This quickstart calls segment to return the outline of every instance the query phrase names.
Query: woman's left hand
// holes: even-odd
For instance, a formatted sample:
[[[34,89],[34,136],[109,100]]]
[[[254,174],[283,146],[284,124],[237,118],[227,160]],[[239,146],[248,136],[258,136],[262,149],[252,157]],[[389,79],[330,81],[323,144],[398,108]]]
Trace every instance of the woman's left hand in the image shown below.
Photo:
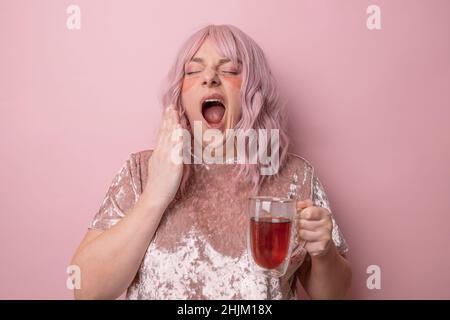
[[[314,206],[312,200],[306,200],[304,201],[298,201],[297,203],[298,231],[298,235],[301,239],[306,241],[305,248],[312,257],[319,257],[327,255],[332,246],[332,230],[333,226],[330,213],[327,209],[320,207]]]

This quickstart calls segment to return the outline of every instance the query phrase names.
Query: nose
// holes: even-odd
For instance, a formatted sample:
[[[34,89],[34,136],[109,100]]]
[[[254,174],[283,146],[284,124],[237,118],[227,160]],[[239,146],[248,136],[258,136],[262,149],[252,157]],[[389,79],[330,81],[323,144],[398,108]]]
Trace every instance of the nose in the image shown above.
[[[204,86],[211,87],[215,87],[220,85],[220,80],[216,72],[216,71],[209,69],[211,70],[207,70],[204,74],[204,78],[202,82],[203,87]]]

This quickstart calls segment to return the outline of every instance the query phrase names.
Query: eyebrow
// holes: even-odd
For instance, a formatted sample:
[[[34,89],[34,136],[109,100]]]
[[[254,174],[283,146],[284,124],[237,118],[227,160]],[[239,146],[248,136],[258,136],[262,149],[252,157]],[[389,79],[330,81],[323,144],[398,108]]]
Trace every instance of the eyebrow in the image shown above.
[[[195,57],[191,59],[190,62],[195,62],[199,63],[204,64],[204,60],[202,58],[198,57]],[[231,59],[227,58],[223,58],[219,60],[219,65],[226,64],[224,63],[232,62]],[[238,64],[239,63],[241,64],[242,62],[238,60]]]

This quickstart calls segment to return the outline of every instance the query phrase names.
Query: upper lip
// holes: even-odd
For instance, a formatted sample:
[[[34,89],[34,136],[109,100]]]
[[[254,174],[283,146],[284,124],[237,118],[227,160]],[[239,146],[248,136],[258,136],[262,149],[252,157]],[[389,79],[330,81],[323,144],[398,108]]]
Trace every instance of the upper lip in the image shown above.
[[[225,100],[224,96],[218,93],[212,93],[214,94],[210,94],[203,96],[201,100],[200,101],[200,105],[202,108],[204,101],[210,99],[217,99],[221,101],[225,108]]]

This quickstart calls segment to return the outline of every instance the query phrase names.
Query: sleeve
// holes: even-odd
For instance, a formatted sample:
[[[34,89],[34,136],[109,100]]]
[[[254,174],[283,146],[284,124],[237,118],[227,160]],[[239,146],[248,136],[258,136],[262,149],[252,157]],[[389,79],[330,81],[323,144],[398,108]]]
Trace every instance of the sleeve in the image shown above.
[[[347,253],[349,249],[341,231],[335,219],[330,207],[329,201],[322,184],[315,174],[313,177],[313,202],[315,206],[322,207],[328,209],[331,214],[332,221],[333,225],[332,236],[333,241],[336,247],[341,254]]]
[[[128,160],[124,164],[114,177],[99,209],[94,216],[88,228],[103,230],[108,229],[118,222],[122,218],[133,208],[140,194],[138,191],[140,187],[138,172],[139,172],[134,155],[132,154]]]

